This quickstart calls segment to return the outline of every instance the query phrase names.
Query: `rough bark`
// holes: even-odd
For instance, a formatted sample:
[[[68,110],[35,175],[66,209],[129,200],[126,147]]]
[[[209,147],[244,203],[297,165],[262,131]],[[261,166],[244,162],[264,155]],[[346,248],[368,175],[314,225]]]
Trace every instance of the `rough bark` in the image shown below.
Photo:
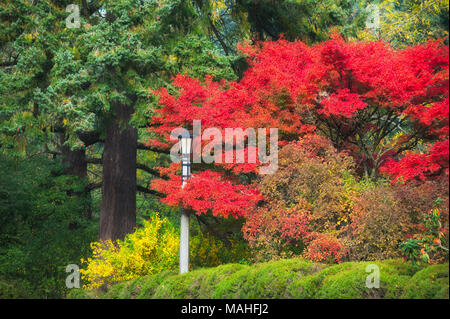
[[[63,164],[65,167],[64,172],[69,175],[73,175],[77,176],[81,178],[87,178],[87,164],[85,161],[85,150],[72,150],[67,146],[62,147]]]
[[[104,147],[103,164],[102,204],[101,206],[99,240],[110,240],[123,239],[125,235],[132,232],[136,226],[136,165],[137,143],[137,129],[130,126],[129,121],[133,112],[133,108],[125,105],[114,105],[115,117],[107,126]]]
[[[73,175],[78,177],[81,181],[85,181],[87,178],[87,169],[86,154],[84,149],[78,150],[71,150],[69,146],[64,145],[64,134],[61,134],[61,146],[60,150],[62,155],[62,160],[64,167],[64,173],[68,175]],[[87,218],[91,218],[92,214],[91,205],[91,198],[90,193],[88,189],[81,193],[70,194],[74,196],[78,196],[82,198],[84,207],[82,209],[83,215]]]

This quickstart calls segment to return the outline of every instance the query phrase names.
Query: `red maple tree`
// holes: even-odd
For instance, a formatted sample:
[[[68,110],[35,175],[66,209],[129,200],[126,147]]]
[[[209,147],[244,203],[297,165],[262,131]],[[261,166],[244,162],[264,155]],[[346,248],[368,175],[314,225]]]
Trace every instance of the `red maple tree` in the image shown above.
[[[149,130],[156,137],[148,142],[155,147],[168,148],[172,143],[168,137],[174,127],[192,127],[193,120],[200,120],[203,128],[279,128],[279,145],[298,140],[303,135],[314,132],[328,138],[337,150],[346,152],[354,157],[358,165],[360,174],[375,178],[382,172],[389,174],[396,180],[420,180],[437,174],[448,173],[449,143],[449,76],[448,47],[437,41],[396,51],[384,42],[347,42],[335,35],[331,40],[311,46],[301,43],[282,40],[240,46],[240,50],[247,55],[250,66],[241,81],[217,82],[207,76],[203,81],[179,74],[172,83],[178,90],[173,95],[163,88],[155,92],[162,107],[158,109],[149,126]],[[173,173],[169,175],[169,180],[154,181],[152,187],[168,195],[163,200],[170,205],[181,205],[193,209],[199,214],[209,211],[221,216],[243,216],[261,197],[251,182],[255,181],[258,164],[205,164],[197,166],[203,170],[195,173],[184,189],[180,189],[180,177]],[[247,186],[241,183],[247,176]]]

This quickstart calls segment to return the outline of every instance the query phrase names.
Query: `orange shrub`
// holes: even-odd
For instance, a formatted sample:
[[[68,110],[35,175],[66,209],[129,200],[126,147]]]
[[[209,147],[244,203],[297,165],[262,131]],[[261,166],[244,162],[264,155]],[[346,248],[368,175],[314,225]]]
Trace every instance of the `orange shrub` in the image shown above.
[[[310,135],[296,142],[288,144],[280,150],[278,168],[277,172],[263,177],[259,185],[259,190],[264,196],[264,203],[247,214],[245,224],[243,228],[244,236],[257,251],[259,255],[257,259],[270,259],[301,254],[305,247],[305,242],[311,231],[326,232],[342,228],[342,220],[347,220],[350,202],[349,198],[352,193],[348,186],[351,175],[354,165],[352,158],[336,151],[328,140],[317,135]]]
[[[310,241],[306,250],[303,255],[307,258],[317,262],[338,263],[342,262],[348,253],[347,249],[341,241],[333,235],[329,233],[319,233],[315,232],[310,235],[311,241]]]

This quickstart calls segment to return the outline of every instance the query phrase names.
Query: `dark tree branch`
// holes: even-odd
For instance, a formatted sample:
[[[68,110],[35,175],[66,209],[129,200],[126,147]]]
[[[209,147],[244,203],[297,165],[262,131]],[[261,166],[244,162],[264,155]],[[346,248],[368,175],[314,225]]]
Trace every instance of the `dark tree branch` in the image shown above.
[[[4,61],[6,62],[1,62],[0,65],[0,67],[8,67],[16,65],[16,61]]]
[[[222,47],[227,57],[229,55],[229,51],[219,32],[211,19],[211,13],[208,14],[208,19],[210,26],[212,30]]]
[[[96,173],[96,172],[93,171],[88,169],[87,172],[89,172],[89,173],[94,175],[100,178],[103,177],[101,175]]]
[[[136,166],[137,169],[140,169],[154,176],[159,177],[165,179],[169,179],[166,177],[161,177],[158,171],[147,166],[143,164],[137,163]],[[85,161],[87,163],[93,164],[97,164],[101,165],[103,164],[102,159],[98,158],[86,158]]]
[[[95,164],[100,164],[101,166],[102,162],[102,159],[98,158],[86,158],[85,161],[86,163]]]
[[[146,150],[159,153],[166,154],[170,154],[170,152],[169,150],[165,150],[159,149],[155,147],[151,146],[148,146],[142,143],[138,142],[137,144],[137,148],[141,150]]]
[[[93,183],[89,184],[86,188],[86,191],[90,192],[91,191],[102,187],[102,182],[97,182],[99,183]]]
[[[82,13],[86,19],[88,19],[90,15],[89,12],[89,8],[88,4],[86,0],[82,0]]]
[[[154,195],[161,198],[165,196],[165,195],[161,193],[145,187],[138,185],[136,186],[137,191],[148,194]]]
[[[140,169],[150,174],[155,176],[160,177],[160,175],[158,171],[154,169],[150,168],[143,164],[137,163],[136,166],[137,169]],[[162,178],[164,178],[163,176]]]
[[[93,131],[86,132],[79,131],[76,133],[78,138],[83,142],[85,146],[89,146],[101,141],[99,132]]]

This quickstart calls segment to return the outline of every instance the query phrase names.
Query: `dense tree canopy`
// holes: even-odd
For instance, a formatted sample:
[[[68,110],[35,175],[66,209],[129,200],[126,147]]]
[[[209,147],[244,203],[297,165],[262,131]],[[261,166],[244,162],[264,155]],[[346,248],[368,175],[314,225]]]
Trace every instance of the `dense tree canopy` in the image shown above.
[[[249,58],[250,67],[240,81],[218,82],[207,76],[204,82],[185,76],[177,76],[173,83],[179,90],[174,94],[164,89],[154,92],[159,96],[162,107],[153,118],[149,129],[158,138],[149,140],[149,145],[166,148],[174,142],[169,139],[172,129],[179,126],[191,128],[195,121],[201,121],[203,133],[210,127],[218,127],[222,134],[228,127],[253,128],[279,128],[279,146],[287,145],[280,154],[280,172],[260,180],[257,169],[262,163],[224,163],[222,159],[212,164],[194,164],[195,172],[184,188],[180,191],[180,177],[173,173],[179,169],[175,163],[168,169],[161,169],[163,174],[169,173],[169,180],[157,180],[151,185],[158,191],[166,194],[165,203],[193,210],[198,215],[208,213],[225,217],[229,215],[245,217],[246,223],[243,230],[248,240],[256,246],[269,246],[278,251],[288,242],[301,251],[307,245],[306,255],[319,260],[330,258],[340,261],[346,253],[344,245],[335,237],[324,233],[337,230],[344,237],[343,226],[359,218],[352,215],[354,199],[352,193],[359,193],[350,182],[355,176],[373,180],[381,178],[381,173],[387,173],[396,180],[421,182],[428,178],[448,177],[449,148],[448,143],[448,47],[437,41],[395,51],[385,42],[348,42],[338,37],[309,47],[301,41],[289,42],[282,40],[240,47]],[[411,218],[400,213],[396,217],[403,228],[383,230],[387,233],[403,234],[411,229],[406,221]],[[211,149],[210,143],[222,145],[222,139],[211,141],[206,136],[200,143]],[[396,238],[386,250],[393,251],[398,243]],[[245,155],[251,151],[247,144]],[[330,254],[320,252],[321,247]],[[386,206],[395,205],[391,200]]]
[[[150,94],[152,87],[162,86],[170,77],[178,72],[185,72],[193,76],[202,76],[210,74],[219,78],[233,79],[228,59],[219,56],[200,29],[200,18],[191,3],[183,1],[130,1],[102,1],[81,3],[81,28],[67,28],[65,8],[70,2],[8,2],[2,8],[2,49],[1,91],[1,149],[15,152],[19,149],[25,152],[24,144],[39,141],[45,151],[62,157],[63,162],[68,164],[67,173],[87,178],[87,163],[103,164],[102,179],[96,179],[86,188],[85,193],[101,185],[103,194],[100,236],[106,238],[121,238],[136,226],[136,190],[148,190],[136,184],[136,169],[140,168],[151,175],[154,171],[144,163],[136,163],[137,151],[142,133],[137,132],[145,121],[147,108],[152,101]]]
[[[308,46],[301,42],[276,41],[241,48],[250,58],[251,67],[239,82],[219,83],[208,79],[203,83],[188,77],[177,77],[173,83],[179,87],[177,95],[171,95],[164,89],[158,92],[164,106],[152,120],[157,126],[149,129],[167,140],[171,130],[176,126],[192,125],[194,120],[201,120],[205,128],[214,126],[223,129],[227,127],[260,128],[277,127],[280,131],[280,144],[296,140],[303,134],[315,131],[329,138],[338,151],[345,151],[354,156],[361,174],[377,178],[380,166],[393,174],[407,163],[411,157],[422,158],[422,164],[402,173],[404,179],[423,178],[423,174],[432,174],[447,168],[448,152],[448,47],[436,42],[395,51],[383,42],[348,42],[337,38],[317,45]],[[436,143],[428,148],[430,155],[406,153],[425,143]],[[397,165],[393,160],[405,156]],[[168,145],[154,140],[153,145]]]
[[[190,225],[193,267],[217,265],[224,262],[243,263],[293,256],[324,262],[393,258],[403,255],[412,261],[441,262],[448,260],[449,58],[448,37],[448,0],[406,1],[191,0],[0,0],[0,296],[61,297],[67,292],[64,281],[66,265],[88,260],[85,280],[92,286],[103,276],[107,283],[176,268],[179,238],[180,208],[194,217]],[[194,152],[203,151],[201,162],[193,155],[192,176],[182,189],[179,164],[173,163],[170,150],[176,140],[169,135],[174,128],[182,127],[203,138],[194,141]],[[79,8],[80,24],[70,24],[75,8]]]

